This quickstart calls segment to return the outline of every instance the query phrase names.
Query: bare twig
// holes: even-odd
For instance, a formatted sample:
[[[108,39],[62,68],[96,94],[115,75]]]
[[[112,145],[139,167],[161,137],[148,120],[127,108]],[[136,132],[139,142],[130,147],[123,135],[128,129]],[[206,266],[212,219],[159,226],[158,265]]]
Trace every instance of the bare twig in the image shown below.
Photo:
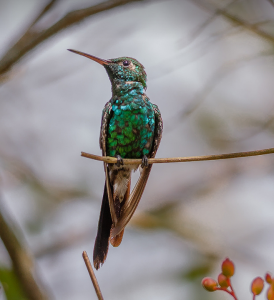
[[[218,15],[217,13],[214,13],[207,19],[203,22],[196,28],[194,29],[190,35],[190,37],[188,41],[183,46],[181,50],[193,43],[205,29],[208,25],[212,23]]]
[[[175,129],[174,122],[180,122],[184,121],[197,109],[220,82],[233,71],[240,67],[244,64],[258,58],[269,56],[271,56],[274,54],[270,51],[265,51],[267,52],[262,52],[258,54],[249,56],[227,63],[219,68],[207,82],[202,89],[190,102],[183,110],[178,111],[172,116],[167,120],[165,127],[165,133],[168,133]]]
[[[31,30],[32,27],[47,13],[54,5],[58,0],[50,0],[46,6],[44,6],[40,13],[37,16],[32,23],[27,31]]]
[[[6,53],[2,58],[0,61],[0,69],[1,81],[4,82],[8,77],[5,73],[10,70],[13,65],[14,64],[31,49],[24,51],[24,47],[25,47],[31,43],[31,40],[34,40],[39,34],[39,32],[35,31],[33,28],[36,23],[49,11],[58,0],[51,0],[47,5],[42,8],[42,9],[34,19],[27,29],[26,29],[24,33],[18,40]]]
[[[34,31],[28,29],[23,35],[7,52],[3,57],[0,62],[0,75],[1,75],[9,71],[15,63],[16,63],[27,53],[41,43],[50,37],[54,35],[62,30],[79,22],[92,15],[120,6],[130,3],[144,0],[109,0],[87,8],[78,10],[72,11],[65,15],[65,16],[50,27],[40,32]]]
[[[274,1],[272,0],[266,0],[271,4],[274,8]]]
[[[93,284],[95,290],[98,298],[100,300],[104,300],[98,283],[92,267],[88,256],[86,251],[83,251],[82,255],[88,271]]]
[[[211,15],[210,15],[208,19],[207,19],[203,22],[196,28],[193,31],[190,35],[190,38],[188,42],[183,47],[183,48],[188,46],[204,31],[206,27],[212,23],[216,18],[218,16],[219,16],[218,12],[216,12]],[[224,9],[226,9],[230,6],[234,4],[236,1],[237,0],[233,0],[225,6]]]
[[[241,26],[251,32],[271,43],[274,44],[274,36],[265,31],[261,30],[256,24],[252,24],[230,13],[225,9],[216,7],[208,2],[203,0],[191,0],[191,2],[193,2],[200,7],[207,10],[212,11],[215,15],[216,13],[224,17],[228,20],[234,24],[238,26]]]
[[[267,149],[259,150],[244,152],[240,152],[224,154],[211,155],[199,156],[185,157],[163,158],[152,158],[148,159],[148,163],[150,164],[157,163],[168,163],[181,162],[202,161],[215,160],[235,158],[244,157],[257,156],[259,155],[274,154],[274,148],[271,148]],[[81,156],[92,159],[100,161],[103,161],[107,163],[113,164],[117,163],[117,158],[115,157],[103,156],[99,156],[83,152],[81,152]],[[128,164],[140,164],[142,163],[142,159],[123,159],[123,164],[127,165]]]
[[[0,237],[4,244],[8,252],[12,262],[16,276],[21,284],[24,291],[29,300],[46,300],[49,298],[46,294],[37,283],[37,274],[34,274],[34,262],[31,256],[23,245],[14,233],[20,231],[16,227],[14,223],[12,225],[4,218],[1,206],[0,215]],[[7,212],[5,209],[5,216],[7,216]]]

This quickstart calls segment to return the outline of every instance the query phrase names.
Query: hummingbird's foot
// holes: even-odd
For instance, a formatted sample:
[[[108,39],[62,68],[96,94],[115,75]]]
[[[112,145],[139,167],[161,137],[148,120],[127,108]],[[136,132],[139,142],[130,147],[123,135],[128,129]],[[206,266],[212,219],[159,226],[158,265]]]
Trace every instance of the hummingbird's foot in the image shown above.
[[[148,167],[148,159],[146,155],[144,155],[142,159],[142,163],[141,166],[142,168],[147,167]]]
[[[119,155],[116,156],[117,160],[116,166],[119,167],[122,165],[123,165],[123,160],[121,156]]]

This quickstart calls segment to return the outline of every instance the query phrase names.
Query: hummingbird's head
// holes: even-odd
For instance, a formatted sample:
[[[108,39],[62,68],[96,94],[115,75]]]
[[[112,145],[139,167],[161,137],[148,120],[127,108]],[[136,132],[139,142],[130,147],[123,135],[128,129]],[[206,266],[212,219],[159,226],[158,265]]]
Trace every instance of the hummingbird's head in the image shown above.
[[[111,59],[108,61],[112,62],[104,66],[106,70],[112,83],[119,82],[138,82],[142,83],[143,87],[146,88],[146,84],[147,76],[143,65],[136,60],[136,59],[128,57],[120,57],[122,58]]]
[[[104,66],[107,72],[111,82],[112,86],[119,85],[123,83],[134,82],[140,82],[145,89],[146,85],[147,76],[143,65],[133,58],[127,57],[122,57],[114,59],[104,60],[88,54],[74,50],[68,49],[70,51],[77,54],[84,56],[93,60]]]

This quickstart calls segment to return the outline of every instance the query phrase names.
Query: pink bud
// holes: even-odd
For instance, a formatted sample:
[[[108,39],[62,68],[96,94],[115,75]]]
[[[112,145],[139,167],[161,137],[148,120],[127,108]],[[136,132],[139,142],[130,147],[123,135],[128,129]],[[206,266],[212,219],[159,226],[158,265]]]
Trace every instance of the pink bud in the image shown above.
[[[217,282],[213,279],[209,277],[205,277],[204,279],[203,277],[202,283],[203,287],[208,291],[212,292],[216,290],[218,285]]]
[[[220,273],[218,277],[218,281],[219,285],[223,288],[225,288],[229,287],[229,280],[226,276],[221,273],[221,275]]]
[[[262,291],[264,287],[264,282],[262,278],[260,277],[256,277],[253,281],[251,285],[251,290],[254,296],[255,295],[259,295]]]
[[[272,279],[271,275],[268,273],[266,273],[265,278],[266,282],[270,284],[271,284],[273,280]]]
[[[268,288],[267,295],[267,299],[269,300],[273,300],[274,298],[274,292],[271,286]]]
[[[234,275],[235,268],[233,262],[227,258],[223,261],[222,266],[222,271],[223,275],[227,276],[225,277],[230,277]]]

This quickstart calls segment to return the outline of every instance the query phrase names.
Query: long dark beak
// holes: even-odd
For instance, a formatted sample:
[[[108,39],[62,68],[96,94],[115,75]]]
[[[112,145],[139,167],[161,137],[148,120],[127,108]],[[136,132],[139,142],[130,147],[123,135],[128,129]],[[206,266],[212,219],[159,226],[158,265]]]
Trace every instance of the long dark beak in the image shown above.
[[[78,51],[71,49],[67,49],[67,50],[72,52],[86,57],[92,60],[97,62],[98,63],[102,65],[107,65],[111,63],[111,61],[109,60],[100,59],[100,58],[93,56],[83,52]]]

